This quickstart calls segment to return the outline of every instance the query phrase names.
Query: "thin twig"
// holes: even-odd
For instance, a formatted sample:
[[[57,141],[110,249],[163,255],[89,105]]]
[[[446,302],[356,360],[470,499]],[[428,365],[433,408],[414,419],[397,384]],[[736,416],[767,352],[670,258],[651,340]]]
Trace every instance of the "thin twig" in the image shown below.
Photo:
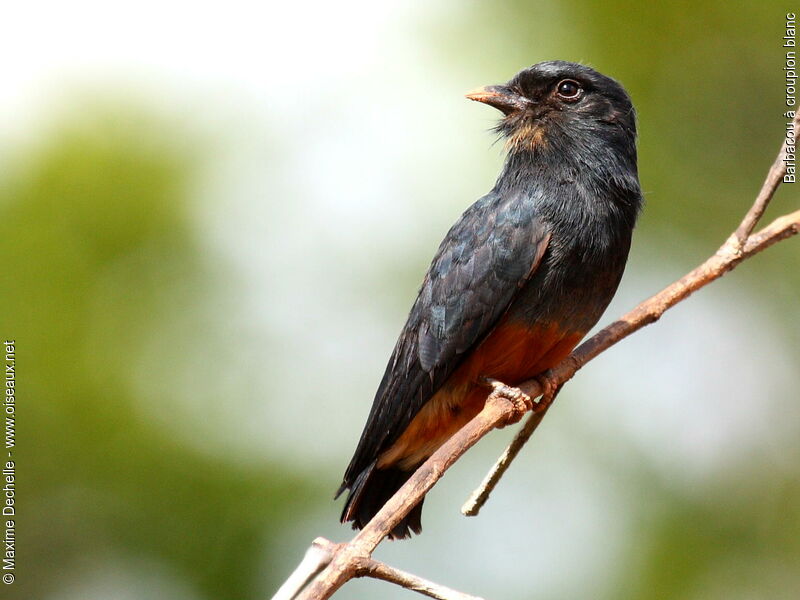
[[[767,177],[755,201],[735,232],[739,247],[743,246],[764,213],[776,190],[786,174],[786,160],[789,149],[794,153],[800,130],[800,111],[798,111],[793,120],[791,137],[787,136],[784,140],[780,151],[768,173]]]
[[[483,600],[482,598],[463,593],[427,580],[377,561],[370,559],[362,572],[356,575],[361,576],[367,576],[393,583],[427,596],[439,600]]]
[[[488,498],[491,491],[495,487],[510,464],[541,422],[546,411],[540,410],[530,414],[511,442],[503,452],[479,486],[472,493],[462,506],[461,511],[465,516],[477,516],[481,508]]]

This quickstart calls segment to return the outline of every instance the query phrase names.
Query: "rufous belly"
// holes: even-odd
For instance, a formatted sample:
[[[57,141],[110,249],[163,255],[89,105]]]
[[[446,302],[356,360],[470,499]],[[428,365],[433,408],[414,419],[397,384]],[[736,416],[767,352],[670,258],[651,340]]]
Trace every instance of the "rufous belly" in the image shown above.
[[[396,466],[405,470],[412,470],[429,456],[482,409],[490,391],[478,382],[482,376],[494,378],[510,385],[516,385],[556,365],[572,351],[585,333],[564,332],[556,323],[531,326],[503,319],[492,332],[464,361],[435,395],[426,403],[393,445],[381,454],[377,464],[378,468]]]

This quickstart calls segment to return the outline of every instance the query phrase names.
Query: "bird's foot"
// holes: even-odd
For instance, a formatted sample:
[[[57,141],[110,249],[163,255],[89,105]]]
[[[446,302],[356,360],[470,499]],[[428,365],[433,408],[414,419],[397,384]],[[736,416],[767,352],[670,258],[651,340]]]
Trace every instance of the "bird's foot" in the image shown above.
[[[524,414],[533,409],[534,404],[530,396],[518,388],[506,385],[502,382],[492,378],[484,377],[483,380],[488,386],[492,388],[492,395],[496,397],[500,397],[504,398],[512,403],[513,410],[504,424],[500,428],[516,423],[520,421]]]
[[[541,398],[537,403],[536,410],[546,410],[558,394],[563,384],[559,384],[554,381],[553,373],[551,369],[548,369],[535,378],[542,390]]]

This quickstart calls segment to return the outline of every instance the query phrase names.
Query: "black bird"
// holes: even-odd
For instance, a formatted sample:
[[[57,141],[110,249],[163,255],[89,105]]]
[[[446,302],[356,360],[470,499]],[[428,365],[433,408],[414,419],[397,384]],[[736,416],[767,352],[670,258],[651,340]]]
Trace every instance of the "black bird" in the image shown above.
[[[620,83],[586,66],[562,61],[547,61],[523,70],[505,85],[489,86],[466,96],[494,107],[504,114],[496,129],[506,139],[508,155],[493,190],[469,207],[448,232],[435,255],[389,361],[356,450],[336,496],[349,489],[341,520],[361,529],[426,458],[483,408],[487,394],[483,378],[492,378],[513,386],[542,373],[564,359],[598,320],[618,287],[627,259],[634,225],[643,201],[637,171],[635,108]],[[421,501],[392,532],[392,538],[404,538],[421,531]]]

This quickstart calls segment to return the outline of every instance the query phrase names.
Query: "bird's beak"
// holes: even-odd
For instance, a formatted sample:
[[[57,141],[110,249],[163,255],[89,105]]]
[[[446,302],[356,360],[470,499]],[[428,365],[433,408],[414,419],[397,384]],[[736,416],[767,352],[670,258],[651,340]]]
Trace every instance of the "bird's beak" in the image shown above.
[[[507,86],[501,85],[496,85],[476,89],[466,94],[466,98],[487,104],[501,111],[507,115],[522,110],[529,103],[526,99],[518,93]]]

